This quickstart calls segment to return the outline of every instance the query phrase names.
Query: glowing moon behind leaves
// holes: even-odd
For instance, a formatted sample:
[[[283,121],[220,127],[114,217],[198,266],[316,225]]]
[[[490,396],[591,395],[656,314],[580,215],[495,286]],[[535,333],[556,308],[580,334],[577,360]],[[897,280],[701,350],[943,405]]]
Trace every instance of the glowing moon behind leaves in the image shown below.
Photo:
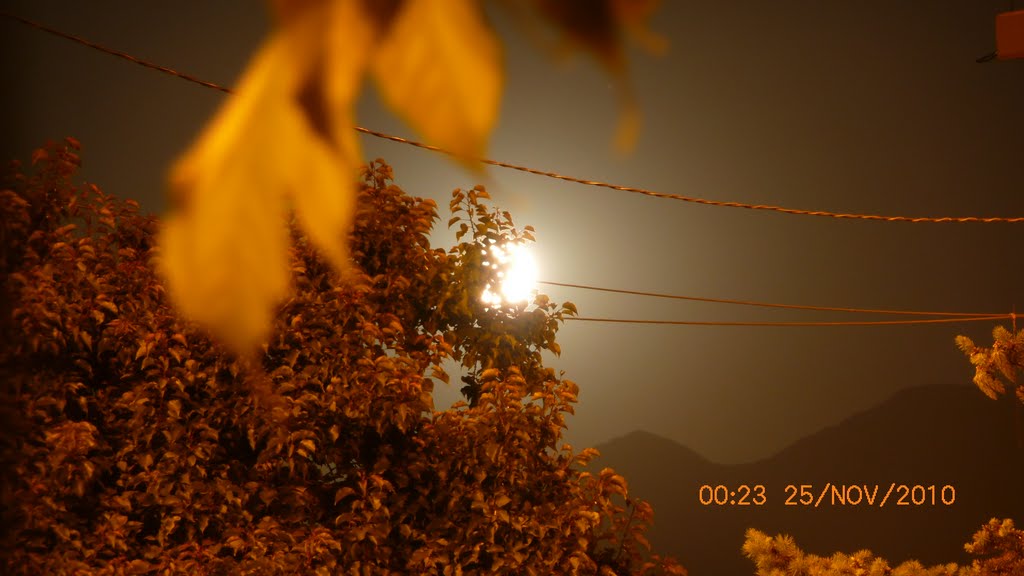
[[[495,244],[489,248],[489,258],[483,264],[495,271],[495,278],[485,289],[481,296],[482,301],[490,307],[528,302],[536,295],[539,271],[536,260],[527,245],[515,243],[501,246]]]

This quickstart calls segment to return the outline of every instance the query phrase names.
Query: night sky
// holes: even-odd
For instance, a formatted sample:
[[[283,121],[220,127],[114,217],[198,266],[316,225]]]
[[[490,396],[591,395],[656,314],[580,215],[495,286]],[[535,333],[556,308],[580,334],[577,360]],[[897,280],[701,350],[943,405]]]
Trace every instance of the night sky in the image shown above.
[[[487,154],[492,158],[585,178],[697,197],[814,210],[917,216],[1024,216],[1024,61],[974,63],[994,48],[994,17],[1010,3],[994,0],[817,2],[810,0],[666,1],[651,27],[670,41],[669,52],[658,58],[630,48],[630,66],[644,121],[637,148],[625,155],[614,149],[618,99],[612,82],[591,59],[557,61],[525,39],[500,11],[491,12],[506,47],[507,75],[502,114]],[[1024,310],[1023,224],[918,224],[843,220],[704,206],[573,184],[491,167],[486,182],[496,202],[538,230],[536,250],[543,280],[695,296],[828,306],[1005,313]],[[768,457],[791,442],[877,404],[902,388],[925,384],[969,384],[974,370],[952,341],[960,333],[988,345],[993,324],[882,327],[800,328],[661,326],[570,322],[559,332],[564,355],[551,363],[580,385],[582,396],[567,439],[580,448],[642,429],[670,438],[722,464]],[[163,178],[225,95],[118,59],[0,18],[5,101],[0,159],[25,158],[42,142],[71,135],[83,142],[84,178],[157,214],[165,209]],[[269,27],[261,1],[7,1],[6,10],[229,87]],[[574,301],[584,316],[668,320],[767,321],[889,319],[652,300],[545,287],[553,299]],[[363,135],[365,158],[382,157],[395,168],[397,183],[411,194],[430,197],[446,207],[451,191],[480,181],[440,155]],[[366,91],[356,121],[367,128],[415,137]],[[439,408],[459,395],[455,386],[437,394]],[[448,247],[454,237],[442,228],[434,245]]]

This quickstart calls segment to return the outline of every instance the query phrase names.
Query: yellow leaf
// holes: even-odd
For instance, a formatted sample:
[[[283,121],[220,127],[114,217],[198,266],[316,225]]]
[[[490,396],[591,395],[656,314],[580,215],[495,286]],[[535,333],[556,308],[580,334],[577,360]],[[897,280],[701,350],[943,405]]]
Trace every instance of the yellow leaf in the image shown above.
[[[362,0],[331,0],[327,9],[328,32],[324,41],[324,97],[332,115],[332,135],[344,153],[358,158],[358,141],[352,122],[352,110],[362,86],[361,80],[369,64],[374,45],[380,33],[372,15],[366,13]]]
[[[667,39],[647,29],[647,22],[653,18],[655,12],[662,0],[612,0],[612,7],[621,26],[631,33],[634,38],[650,53],[661,55],[667,50],[668,43]]]
[[[638,138],[641,122],[640,110],[628,79],[628,64],[622,36],[624,32],[628,32],[641,43],[649,53],[661,54],[667,49],[667,41],[649,30],[647,26],[661,0],[604,0],[584,2],[567,2],[563,0],[538,0],[538,9],[565,36],[565,40],[594,56],[613,78],[617,85],[621,111],[615,138],[616,146],[620,152],[628,152],[634,147]]]
[[[503,79],[500,49],[491,29],[484,22],[478,2],[474,0],[406,0],[378,48],[373,64],[374,76],[383,99],[431,143],[447,149],[464,158],[482,156],[489,135],[497,119]]]
[[[335,495],[334,502],[335,506],[340,500],[354,493],[356,491],[350,487],[343,487],[338,489]]]
[[[377,35],[376,25],[370,16],[365,13],[360,0],[334,0],[323,4],[325,26],[323,42],[322,69],[314,71],[310,81],[313,89],[322,92],[319,96],[327,125],[316,127],[330,136],[334,149],[333,158],[305,158],[306,166],[295,174],[294,198],[295,208],[300,224],[316,245],[339,271],[345,271],[349,264],[345,240],[355,209],[355,186],[361,154],[353,113],[373,44]]]
[[[275,17],[277,18],[279,22],[287,23],[305,10],[319,3],[323,3],[324,0],[270,0],[269,4]]]
[[[615,145],[620,154],[631,151],[635,146],[638,139],[641,125],[641,113],[639,107],[631,90],[625,82],[620,88],[620,114],[616,130]]]
[[[300,97],[318,72],[326,23],[325,12],[332,4],[324,2],[303,11],[277,31],[254,57],[239,86],[198,139],[172,169],[170,186],[181,209],[167,220],[161,232],[162,256],[159,263],[173,300],[184,314],[200,322],[238,351],[248,351],[266,339],[275,306],[287,295],[289,280],[285,218],[286,202],[291,195],[306,230],[336,265],[344,265],[342,223],[351,218],[355,158],[343,158],[321,132]]]

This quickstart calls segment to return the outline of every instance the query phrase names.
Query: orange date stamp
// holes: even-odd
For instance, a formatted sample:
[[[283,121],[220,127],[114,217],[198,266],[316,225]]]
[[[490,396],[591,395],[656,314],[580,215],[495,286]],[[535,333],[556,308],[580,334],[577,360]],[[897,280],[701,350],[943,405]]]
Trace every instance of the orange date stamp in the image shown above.
[[[855,483],[847,484],[827,482],[823,485],[805,484],[786,484],[782,496],[784,506],[809,507],[818,508],[824,506],[838,507],[845,506],[866,506],[870,507],[903,506],[924,507],[952,506],[956,499],[956,488],[950,484],[940,485],[905,484],[892,482],[888,484]],[[763,506],[769,502],[768,488],[761,484],[714,485],[704,484],[698,488],[698,501],[705,506]]]

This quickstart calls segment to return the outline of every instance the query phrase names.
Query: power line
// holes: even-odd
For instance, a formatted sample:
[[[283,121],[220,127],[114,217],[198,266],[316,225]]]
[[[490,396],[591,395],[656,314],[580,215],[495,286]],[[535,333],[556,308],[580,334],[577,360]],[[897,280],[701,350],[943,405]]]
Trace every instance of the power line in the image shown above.
[[[600,187],[654,197],[712,206],[739,208],[777,212],[786,214],[828,217],[838,219],[873,220],[878,221],[924,223],[966,223],[970,222],[983,223],[1024,223],[1024,217],[916,217],[850,213],[837,213],[826,211],[815,211],[796,209],[772,205],[757,205],[739,202],[721,201],[662,192],[637,187],[618,185],[596,180],[588,180],[562,174],[484,158],[469,158],[482,163],[589,186]],[[457,154],[439,147],[357,126],[356,131],[392,141],[411,145],[428,150],[442,153],[459,158]]]
[[[678,325],[703,326],[760,327],[787,327],[858,326],[905,325],[948,323],[956,323],[1010,319],[1013,314],[1002,314],[1000,315],[916,320],[862,321],[810,322],[736,322],[653,320],[584,317],[566,317],[565,321],[573,321],[628,324]]]
[[[655,191],[637,187],[617,185],[597,180],[589,180],[486,158],[469,158],[482,163],[574,183],[661,198],[712,206],[750,209],[791,214],[846,219],[920,223],[1023,223],[1024,217],[924,217],[890,216],[874,214],[841,213],[795,209],[772,205],[758,205],[738,202],[720,201]],[[32,20],[0,11],[1,15],[29,26],[103,52],[135,63],[200,85],[227,93],[233,93],[231,89],[125,53],[52,28]],[[456,157],[454,152],[432,145],[356,126],[354,130],[376,137]]]
[[[677,295],[629,290],[606,288],[577,284],[546,281],[538,281],[539,284],[604,292],[648,297],[714,303],[742,305],[760,307],[834,312],[932,316],[957,317],[1002,317],[1006,314],[954,312],[913,311],[899,310],[853,308],[782,304],[729,299]]]
[[[0,12],[0,15],[17,21],[24,24],[59,37],[67,39],[97,50],[129,61],[147,68],[155,70],[210,88],[229,94],[234,92],[232,90],[223,86],[203,80],[185,73],[141,59],[124,52],[96,43],[75,35],[57,30],[35,21],[5,12]]]
[[[543,284],[597,291],[671,299],[789,309],[906,315],[947,316],[939,319],[894,321],[799,322],[732,322],[645,320],[581,317],[571,317],[567,320],[614,323],[718,326],[856,326],[917,324],[985,321],[1006,318],[1015,319],[1015,314],[990,315],[958,312],[933,312],[793,305],[727,299],[685,296],[606,288],[576,284],[542,281]],[[588,180],[485,158],[473,158],[482,163],[576,183],[663,198],[723,207],[733,207],[781,212],[790,214],[820,216],[848,219],[914,222],[970,222],[991,223],[998,222],[1013,223],[1024,222],[1024,217],[914,217],[835,213],[823,211],[808,211],[769,205],[754,205],[736,202],[725,202],[658,192],[641,188],[616,185],[600,181]],[[50,27],[35,21],[1,11],[0,15],[37,29],[166,74],[229,94],[234,93],[232,89],[132,55]],[[443,148],[357,126],[355,130],[372,136],[453,156],[458,155]]]

